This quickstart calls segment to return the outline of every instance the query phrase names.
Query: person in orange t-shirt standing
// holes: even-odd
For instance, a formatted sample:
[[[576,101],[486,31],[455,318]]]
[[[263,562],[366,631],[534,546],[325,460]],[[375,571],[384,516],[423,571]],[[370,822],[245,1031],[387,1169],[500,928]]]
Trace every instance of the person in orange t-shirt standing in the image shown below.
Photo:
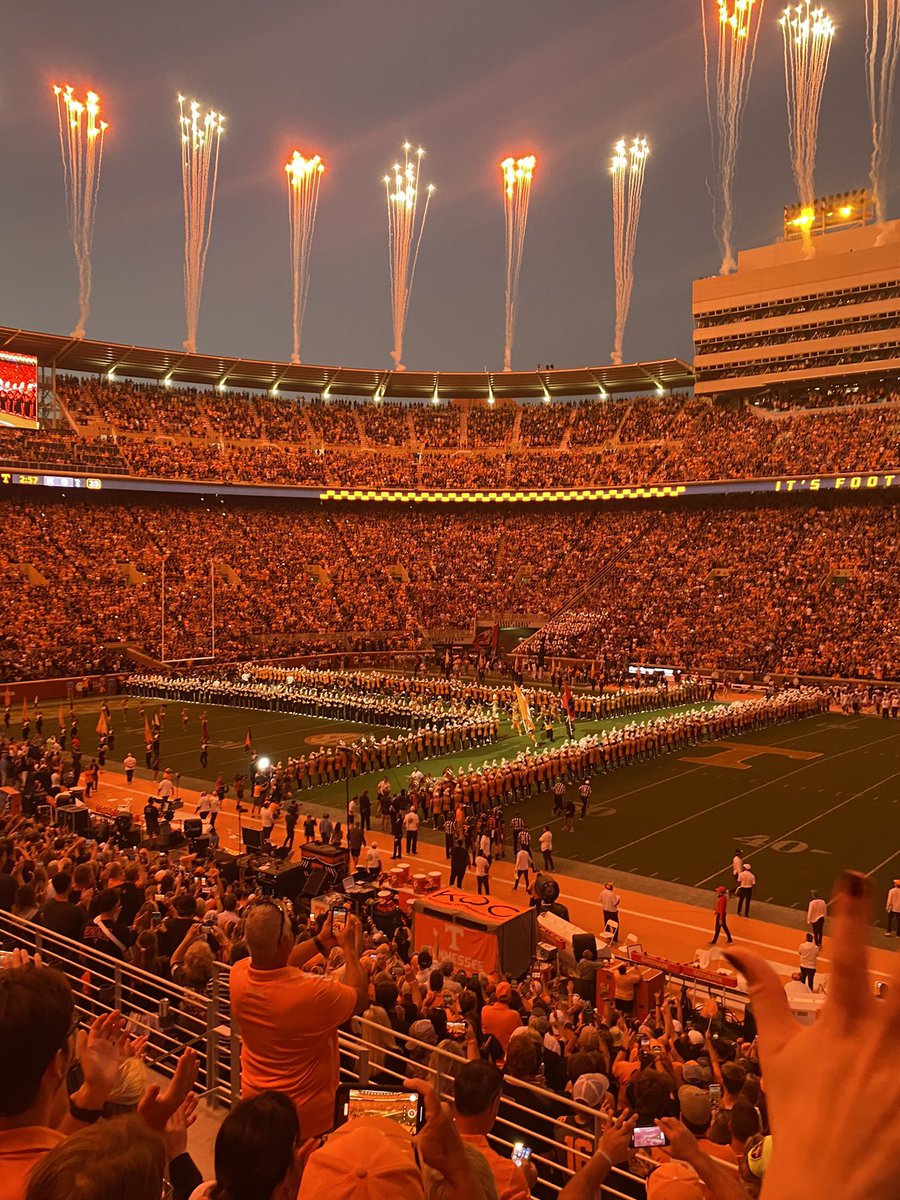
[[[481,1017],[483,1033],[493,1035],[500,1044],[505,1055],[512,1033],[523,1024],[519,1014],[509,1006],[511,987],[508,982],[501,980],[494,989],[494,1002],[483,1007]]]
[[[359,921],[350,916],[344,929],[332,935],[330,916],[319,937],[295,946],[290,914],[277,900],[263,900],[248,906],[245,935],[251,958],[238,961],[232,969],[230,979],[231,1004],[242,1038],[242,1098],[250,1097],[268,1089],[285,1092],[296,1103],[302,1138],[319,1136],[333,1127],[335,1094],[338,1083],[338,1028],[353,1015],[363,1012],[368,1002],[367,981],[358,956]],[[318,954],[327,952],[337,943],[344,954],[344,982],[304,972],[301,967]]]

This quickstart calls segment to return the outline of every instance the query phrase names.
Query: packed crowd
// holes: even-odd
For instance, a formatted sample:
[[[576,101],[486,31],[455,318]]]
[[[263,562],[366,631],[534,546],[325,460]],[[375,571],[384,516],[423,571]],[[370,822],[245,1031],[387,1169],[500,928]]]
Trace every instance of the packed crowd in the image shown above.
[[[195,1199],[322,1200],[447,1197],[451,1200],[522,1200],[559,1194],[562,1200],[594,1200],[604,1183],[635,1200],[745,1200],[759,1196],[787,1200],[840,1179],[845,1200],[894,1195],[899,1182],[892,1138],[895,1016],[890,987],[873,998],[866,971],[867,894],[863,877],[845,875],[833,904],[834,979],[823,1019],[805,1027],[793,1024],[782,985],[769,967],[744,949],[728,948],[728,961],[750,982],[753,1009],[696,999],[683,987],[642,1008],[639,971],[597,939],[573,966],[534,968],[520,977],[434,960],[427,946],[415,946],[408,918],[388,890],[355,917],[334,897],[326,914],[304,921],[300,909],[264,894],[254,879],[228,878],[212,863],[121,847],[9,816],[0,818],[0,910],[41,927],[53,954],[57,936],[107,957],[83,962],[64,949],[54,969],[16,948],[0,962],[0,1192],[5,1200],[184,1200]],[[204,1029],[218,974],[241,1034],[241,1101],[223,1121],[216,1140],[212,1178],[204,1179],[190,1154],[201,1055],[182,1045]],[[371,1116],[372,1092],[361,1096],[363,1112],[347,1111],[355,1095],[338,1089],[341,1074],[358,1087],[424,1094],[424,1111],[409,1129]],[[877,1120],[883,1135],[860,1146],[844,1137],[821,1141],[824,1115],[843,1101],[840,1120]],[[162,1089],[147,1070],[162,1048],[174,1076]],[[539,912],[555,909],[536,884],[528,896]],[[364,1040],[369,1052],[362,1060],[339,1031]],[[305,836],[326,841],[324,822],[313,822]],[[31,927],[20,925],[15,940],[33,945]],[[113,966],[123,973],[120,992],[111,985]],[[409,1134],[420,1124],[415,1158]],[[124,1012],[108,1011],[121,994]]]
[[[751,663],[759,674],[783,672],[893,679],[900,670],[900,627],[895,616],[900,598],[900,561],[893,527],[898,513],[893,506],[886,509],[832,507],[826,510],[763,509],[751,511],[670,513],[664,522],[621,544],[615,567],[583,600],[585,607],[553,619],[540,633],[547,655],[739,670]],[[532,638],[531,651],[536,659],[539,642]]]
[[[629,661],[682,667],[891,678],[900,672],[900,638],[896,618],[900,582],[894,505],[883,502],[668,512],[472,510],[279,508],[206,502],[117,504],[47,495],[41,500],[0,499],[0,575],[11,583],[0,641],[0,670],[7,680],[115,669],[126,646],[185,660],[213,650],[221,657],[242,658],[292,653],[338,633],[402,649],[421,647],[426,631],[470,629],[476,616],[555,613],[605,569],[592,591],[543,629],[544,657],[571,656],[598,662],[601,680],[618,673]],[[22,564],[33,566],[44,582],[23,579]],[[166,609],[164,630],[160,603],[165,558]]]
[[[880,393],[849,388],[824,406],[798,404],[785,409],[761,396],[759,403],[699,400],[682,394],[574,403],[503,405],[497,408],[339,401],[314,402],[232,393],[189,393],[122,383],[68,380],[59,390],[77,424],[103,423],[91,438],[57,435],[54,462],[68,453],[74,468],[170,478],[287,485],[422,488],[494,488],[640,485],[697,480],[897,469],[900,409],[890,387]],[[42,466],[46,454],[28,431],[5,433],[0,453],[19,466]]]

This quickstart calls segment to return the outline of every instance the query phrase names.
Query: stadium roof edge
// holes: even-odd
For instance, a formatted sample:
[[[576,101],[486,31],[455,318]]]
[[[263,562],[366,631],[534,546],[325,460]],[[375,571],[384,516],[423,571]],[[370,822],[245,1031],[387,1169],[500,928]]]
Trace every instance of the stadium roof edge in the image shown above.
[[[213,387],[319,394],[327,392],[343,395],[393,399],[445,400],[460,399],[539,399],[686,388],[694,385],[693,367],[676,357],[643,363],[515,372],[397,371],[256,360],[118,344],[0,326],[0,349],[36,356],[41,366],[85,374],[121,374],[130,378]]]

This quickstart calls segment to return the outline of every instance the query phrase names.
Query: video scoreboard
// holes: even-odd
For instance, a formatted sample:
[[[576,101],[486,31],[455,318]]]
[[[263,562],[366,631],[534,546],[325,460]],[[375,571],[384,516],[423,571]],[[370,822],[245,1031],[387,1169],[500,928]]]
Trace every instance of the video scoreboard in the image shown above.
[[[38,362],[36,357],[17,354],[0,350],[0,426],[34,429],[39,429],[37,410],[38,384]]]

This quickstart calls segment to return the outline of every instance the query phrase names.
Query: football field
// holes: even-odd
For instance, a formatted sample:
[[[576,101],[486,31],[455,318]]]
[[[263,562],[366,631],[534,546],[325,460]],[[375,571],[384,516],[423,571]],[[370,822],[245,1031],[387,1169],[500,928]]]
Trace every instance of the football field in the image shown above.
[[[818,715],[730,739],[708,743],[595,777],[587,817],[568,833],[552,815],[552,798],[546,793],[520,806],[536,840],[544,822],[554,831],[554,854],[561,870],[593,878],[607,871],[642,877],[648,888],[700,889],[707,894],[719,883],[731,884],[730,863],[738,847],[758,878],[753,900],[804,912],[812,887],[827,897],[837,872],[850,867],[871,876],[875,895],[874,923],[884,925],[883,899],[893,877],[900,876],[900,722],[834,714]],[[187,786],[214,780],[220,769],[229,783],[247,769],[246,736],[250,728],[256,752],[274,762],[365,733],[389,734],[393,731],[313,718],[209,706],[209,761],[207,770],[199,768],[200,706],[168,703],[162,739],[162,764],[179,772]],[[504,724],[498,744],[426,762],[422,769],[436,774],[446,765],[456,767],[513,757],[528,744]],[[126,716],[115,698],[110,704],[117,745],[110,759],[120,762],[129,748],[143,767],[143,724],[132,699]],[[96,745],[97,702],[77,703],[85,763]],[[343,781],[302,793],[300,797],[342,811],[349,788]],[[350,782],[350,795],[367,788],[372,797],[380,772]],[[410,767],[387,771],[396,791],[406,783]],[[614,725],[610,722],[579,724],[578,734]],[[45,734],[57,725],[45,712]],[[158,706],[146,700],[148,716]],[[441,839],[423,828],[422,837]]]

